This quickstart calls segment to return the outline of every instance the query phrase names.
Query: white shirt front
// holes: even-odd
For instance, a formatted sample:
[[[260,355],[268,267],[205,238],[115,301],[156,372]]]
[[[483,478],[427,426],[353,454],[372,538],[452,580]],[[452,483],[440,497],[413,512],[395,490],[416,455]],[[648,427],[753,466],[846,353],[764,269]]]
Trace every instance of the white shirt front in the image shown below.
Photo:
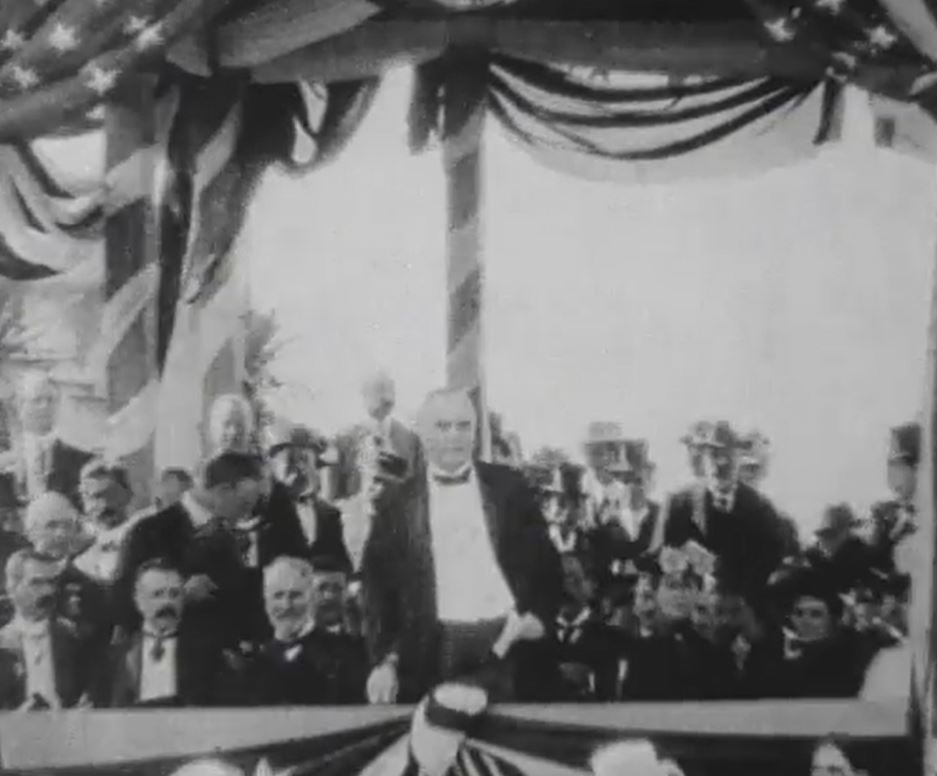
[[[153,653],[157,638],[152,635],[144,632],[142,640],[141,668],[140,677],[139,700],[144,701],[172,698],[177,695],[177,637],[168,637],[161,640],[163,648],[161,657],[157,660]]]
[[[60,701],[56,687],[51,634],[48,621],[35,623],[17,619],[15,627],[20,636],[26,673],[26,691],[25,696],[27,700],[38,694],[53,708],[60,708]]]
[[[46,480],[51,462],[51,451],[55,438],[54,434],[39,435],[28,433],[24,433],[22,438],[26,483],[28,494],[31,498],[46,490]]]
[[[317,535],[317,515],[313,498],[310,497],[297,501],[296,506],[298,516],[305,536],[308,544],[311,545],[315,542]]]
[[[132,527],[143,517],[152,513],[147,510],[143,510],[132,515],[120,525],[110,528],[91,526],[91,530],[94,537],[93,543],[85,551],[75,558],[74,565],[80,570],[98,581],[109,583],[113,581],[115,577],[121,548]]]
[[[472,470],[467,481],[463,483],[443,485],[435,481],[431,473],[429,479],[429,511],[433,558],[436,581],[437,613],[439,620],[451,622],[473,622],[505,616],[515,607],[515,601],[497,561],[486,521],[479,485]]]

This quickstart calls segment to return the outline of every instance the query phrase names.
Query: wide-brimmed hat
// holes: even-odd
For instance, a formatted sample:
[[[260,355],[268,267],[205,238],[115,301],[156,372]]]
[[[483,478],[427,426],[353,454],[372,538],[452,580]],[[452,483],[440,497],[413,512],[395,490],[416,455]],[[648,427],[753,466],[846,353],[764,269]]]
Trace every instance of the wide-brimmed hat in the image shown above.
[[[697,442],[697,446],[704,449],[709,448],[723,450],[737,450],[740,446],[740,441],[738,436],[728,421],[721,420],[713,423],[708,426],[705,431],[705,435]]]
[[[288,447],[306,449],[314,452],[320,465],[326,465],[326,453],[329,448],[328,440],[320,434],[305,426],[287,421],[278,421],[269,425],[265,431],[265,449],[270,457]]]
[[[587,447],[601,445],[624,444],[627,440],[620,423],[608,421],[596,421],[588,424],[586,438],[583,444]]]
[[[891,428],[888,462],[902,462],[916,467],[920,462],[922,430],[918,423],[907,423]]]
[[[680,438],[680,442],[689,447],[698,447],[704,439],[709,437],[711,432],[712,422],[707,420],[699,420],[692,424],[686,433]]]
[[[850,531],[859,525],[859,521],[851,507],[847,503],[832,504],[825,508],[819,525],[814,534],[820,536],[838,534]]]

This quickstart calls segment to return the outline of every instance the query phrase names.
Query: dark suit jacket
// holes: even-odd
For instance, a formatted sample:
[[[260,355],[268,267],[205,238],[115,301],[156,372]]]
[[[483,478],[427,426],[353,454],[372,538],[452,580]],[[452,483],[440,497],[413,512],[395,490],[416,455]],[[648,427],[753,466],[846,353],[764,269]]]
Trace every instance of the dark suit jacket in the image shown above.
[[[93,457],[93,453],[70,446],[59,439],[55,439],[52,447],[50,467],[45,482],[46,489],[65,494],[80,511],[82,507],[79,494],[80,473],[83,467]],[[25,497],[25,483],[16,481],[16,475],[4,473],[1,477],[7,480],[2,490],[8,493],[20,493]]]
[[[619,649],[619,636],[594,614],[581,625],[567,633],[553,633],[549,641],[549,672],[540,677],[540,681],[550,686],[548,702],[580,702],[611,701],[615,699],[617,688]],[[561,668],[565,663],[584,667],[592,676],[592,686],[582,686],[564,676]]]
[[[251,702],[258,705],[352,705],[367,703],[365,689],[369,671],[367,652],[363,639],[349,634],[333,634],[314,630],[290,647],[299,647],[289,660],[290,648],[272,639],[262,646],[254,662]]]
[[[80,636],[94,646],[105,646],[110,640],[114,624],[112,602],[109,591],[101,584],[70,563],[58,578],[57,593],[57,613],[60,618],[68,621],[76,628]]]
[[[89,675],[91,655],[86,641],[82,639],[77,630],[67,621],[57,619],[52,621],[50,629],[56,690],[63,708],[74,707],[89,688]],[[11,626],[6,626],[0,633],[0,709],[16,709],[25,702],[26,680],[26,669],[19,636],[13,630]]]
[[[312,544],[308,544],[304,533],[303,538],[306,553],[310,558],[327,557],[335,560],[350,573],[352,569],[351,559],[344,538],[344,530],[341,513],[338,509],[318,497],[314,497],[313,504],[316,516],[316,529],[315,538]]]
[[[402,700],[417,699],[432,685],[437,663],[436,645],[437,625],[435,578],[426,480],[419,476],[380,506],[363,552],[361,573],[363,581],[366,628],[373,662],[379,662],[390,652],[398,653]],[[557,552],[547,536],[544,520],[529,487],[520,473],[503,466],[478,463],[475,471],[495,555],[520,613],[534,613],[549,631],[554,621],[562,584]]]
[[[294,502],[288,488],[278,481],[274,481],[268,496],[258,504],[257,513],[261,520],[259,528],[259,559],[261,569],[280,556],[285,555],[304,556],[306,547],[305,538]]]
[[[348,498],[358,493],[361,487],[361,474],[358,468],[358,457],[360,440],[370,432],[363,426],[358,426],[340,435],[336,441],[338,460],[334,474],[334,498],[339,500]],[[422,447],[418,435],[396,420],[392,420],[390,428],[390,444],[394,453],[407,461],[407,472],[405,480],[423,473],[424,466]]]
[[[250,636],[244,613],[246,606],[253,606],[251,579],[243,565],[236,537],[226,529],[211,531],[197,531],[184,507],[178,503],[154,515],[141,519],[129,532],[122,548],[114,588],[115,599],[120,613],[120,623],[126,627],[136,625],[139,619],[133,603],[133,591],[137,569],[146,561],[157,558],[165,558],[180,568],[186,576],[205,574],[220,588],[213,601],[190,606],[186,613],[205,627],[215,627],[233,643]]]
[[[827,556],[815,545],[808,548],[804,553],[804,558],[812,569],[823,575],[836,590],[844,593],[853,589],[866,578],[875,560],[874,553],[864,541],[858,537],[851,535],[833,556]]]
[[[176,656],[177,696],[163,701],[141,703],[139,699],[142,659],[143,635],[138,630],[111,646],[96,680],[93,698],[95,707],[125,708],[139,705],[206,706],[226,704],[232,700],[231,693],[238,684],[226,669],[225,660],[219,642],[205,630],[184,627],[179,631]]]
[[[757,597],[763,591],[768,578],[778,567],[783,558],[787,541],[785,528],[770,501],[749,486],[739,483],[731,513],[721,513],[714,509],[712,495],[707,491],[704,496],[705,527],[701,529],[693,519],[695,495],[691,487],[672,495],[664,529],[664,545],[679,547],[689,540],[693,540],[708,548],[719,560],[720,573],[743,585],[746,592]]]

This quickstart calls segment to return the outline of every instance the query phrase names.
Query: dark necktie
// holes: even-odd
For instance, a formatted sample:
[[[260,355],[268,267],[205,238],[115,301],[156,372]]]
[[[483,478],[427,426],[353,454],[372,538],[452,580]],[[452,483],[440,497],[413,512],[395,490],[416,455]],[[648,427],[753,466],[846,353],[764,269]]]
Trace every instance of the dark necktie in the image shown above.
[[[725,513],[730,513],[732,505],[732,500],[730,495],[723,493],[717,493],[713,495],[713,503],[714,507],[718,512]]]
[[[150,657],[155,662],[160,662],[165,654],[165,639],[161,636],[153,636],[153,642],[150,649]]]

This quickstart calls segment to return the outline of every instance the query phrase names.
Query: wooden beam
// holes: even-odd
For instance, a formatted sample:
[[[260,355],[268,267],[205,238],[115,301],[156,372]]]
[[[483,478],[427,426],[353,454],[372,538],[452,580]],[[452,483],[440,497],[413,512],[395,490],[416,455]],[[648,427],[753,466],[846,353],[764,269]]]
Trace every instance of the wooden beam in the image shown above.
[[[105,123],[107,170],[122,164],[133,164],[146,192],[151,189],[155,171],[152,155],[136,153],[152,145],[155,139],[156,126],[153,81],[151,77],[137,76],[112,95],[107,107]],[[109,217],[105,226],[105,299],[109,299],[142,269],[157,260],[157,244],[155,216],[150,196],[131,203]],[[151,305],[134,323],[109,359],[107,371],[107,407],[111,414],[121,409],[147,385],[156,372],[156,339],[155,306]],[[149,502],[154,472],[152,443],[122,461],[128,468],[137,507]]]
[[[718,75],[744,77],[777,76],[812,79],[823,75],[827,65],[795,45],[774,45],[764,40],[755,22],[673,24],[665,23],[538,21],[457,16],[446,20],[368,21],[346,33],[322,40],[263,62],[249,62],[241,52],[250,44],[230,39],[220,59],[223,67],[253,67],[253,78],[260,82],[288,81],[303,78],[326,81],[351,79],[374,75],[396,65],[413,64],[438,57],[443,51],[455,47],[479,47],[498,53],[557,63],[680,75]]]

